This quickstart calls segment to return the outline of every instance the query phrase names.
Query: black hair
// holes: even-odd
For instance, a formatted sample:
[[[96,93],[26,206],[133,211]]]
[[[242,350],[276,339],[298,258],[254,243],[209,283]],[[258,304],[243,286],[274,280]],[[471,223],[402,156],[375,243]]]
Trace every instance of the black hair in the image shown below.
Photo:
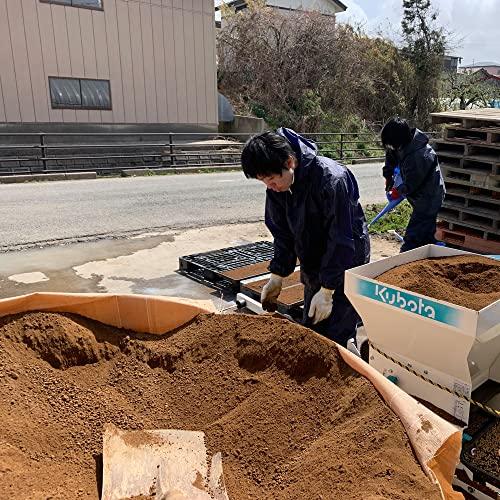
[[[264,132],[249,139],[242,150],[241,161],[244,174],[248,178],[264,177],[276,174],[281,174],[283,169],[286,169],[285,163],[291,155],[295,158],[295,154],[289,142],[282,136],[273,132]]]
[[[381,136],[381,140],[384,147],[391,146],[397,149],[405,146],[411,142],[413,136],[412,131],[406,119],[396,117],[389,120],[382,129]]]

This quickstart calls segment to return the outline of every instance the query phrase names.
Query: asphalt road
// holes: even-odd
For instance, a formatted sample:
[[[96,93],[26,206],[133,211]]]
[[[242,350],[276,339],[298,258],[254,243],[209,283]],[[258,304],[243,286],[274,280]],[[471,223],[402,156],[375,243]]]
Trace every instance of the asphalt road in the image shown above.
[[[263,219],[265,190],[260,182],[245,179],[241,172],[198,174],[106,179],[0,185],[0,250],[11,250],[22,246],[43,245],[61,241],[66,242],[92,240],[117,237],[162,229],[172,229],[255,221]],[[360,185],[362,204],[384,202],[383,183],[380,177],[380,164],[358,165],[352,168]]]

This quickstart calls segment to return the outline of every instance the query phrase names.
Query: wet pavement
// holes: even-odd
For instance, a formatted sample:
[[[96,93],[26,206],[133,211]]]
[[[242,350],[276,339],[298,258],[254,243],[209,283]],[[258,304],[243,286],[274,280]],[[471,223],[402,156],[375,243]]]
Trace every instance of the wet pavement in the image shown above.
[[[0,259],[0,298],[37,292],[122,293],[174,296],[195,299],[212,299],[217,308],[227,307],[231,296],[221,297],[221,293],[177,273],[179,256],[241,244],[270,238],[262,222],[203,228],[159,234],[146,234],[132,238],[63,245],[3,253]]]

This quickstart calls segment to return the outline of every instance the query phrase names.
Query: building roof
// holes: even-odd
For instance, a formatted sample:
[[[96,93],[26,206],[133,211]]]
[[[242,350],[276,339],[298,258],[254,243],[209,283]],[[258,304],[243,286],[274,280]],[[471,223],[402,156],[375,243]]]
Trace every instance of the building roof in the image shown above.
[[[483,62],[479,62],[467,65],[464,65],[460,67],[463,68],[478,68],[487,67],[496,66],[500,67],[500,63],[496,62],[489,61],[485,61]]]
[[[220,6],[223,2],[229,6],[239,6],[245,4],[246,4],[246,0],[219,0],[218,5],[214,6],[216,11],[220,10]],[[339,0],[327,0],[329,1],[333,4],[334,4],[343,11],[347,11],[347,6],[342,2]]]
[[[482,68],[472,74],[477,75],[481,75],[483,76],[485,80],[493,80],[500,83],[500,77],[495,75],[493,75],[487,71],[483,68]]]
[[[343,9],[343,11],[346,11],[348,7],[342,2],[339,0],[333,0],[335,4],[337,4],[339,8]]]

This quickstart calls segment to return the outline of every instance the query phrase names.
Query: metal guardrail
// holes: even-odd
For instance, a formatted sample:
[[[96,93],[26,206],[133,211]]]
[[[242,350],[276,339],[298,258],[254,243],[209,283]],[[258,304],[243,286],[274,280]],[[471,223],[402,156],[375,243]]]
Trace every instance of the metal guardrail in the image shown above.
[[[320,152],[324,155],[340,161],[348,161],[375,158],[379,158],[384,155],[384,151],[376,134],[369,132],[357,132],[308,133],[301,134],[307,138],[311,138],[318,146]]]
[[[71,133],[0,133],[0,174],[42,173],[94,171],[102,175],[115,173],[122,170],[144,166],[151,168],[192,166],[203,167],[238,164],[244,139],[249,137],[249,133],[141,133],[135,132],[119,133]],[[380,158],[384,153],[376,134],[369,132],[352,133],[348,132],[330,132],[312,133],[304,132],[304,136],[316,142],[321,154],[343,162],[373,158]],[[5,138],[9,138],[8,144]]]
[[[30,173],[48,173],[72,171],[96,171],[100,173],[110,173],[140,166],[147,165],[151,167],[212,166],[219,164],[227,164],[225,157],[239,157],[242,143],[236,140],[234,136],[239,134],[190,133],[143,133],[139,132],[115,133],[0,133],[0,173],[7,174]],[[233,139],[222,144],[213,141],[224,138]],[[7,144],[5,138],[10,139]]]

